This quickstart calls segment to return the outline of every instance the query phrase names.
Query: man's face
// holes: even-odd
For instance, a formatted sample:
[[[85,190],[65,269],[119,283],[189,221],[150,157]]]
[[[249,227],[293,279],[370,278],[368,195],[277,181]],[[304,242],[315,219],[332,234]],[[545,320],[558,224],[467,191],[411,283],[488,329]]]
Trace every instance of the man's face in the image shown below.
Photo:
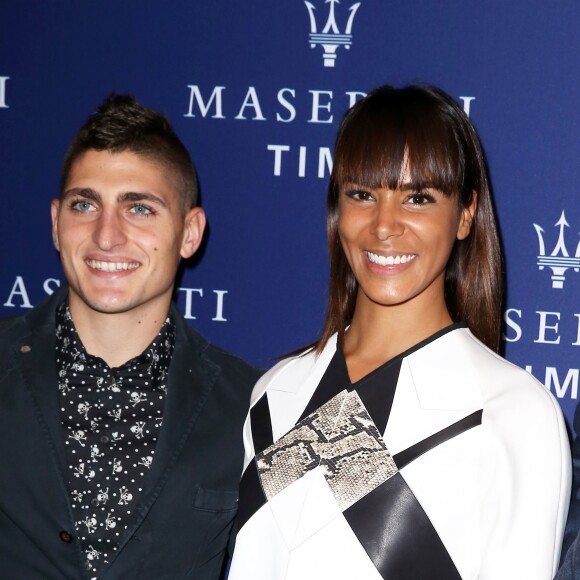
[[[94,313],[126,313],[165,316],[169,307],[176,273],[181,258],[191,257],[201,243],[205,222],[204,211],[196,207],[184,215],[179,194],[161,163],[131,152],[112,153],[107,151],[90,150],[73,162],[62,199],[52,202],[53,241],[60,254],[64,272],[70,287],[69,300],[73,316],[89,316]]]

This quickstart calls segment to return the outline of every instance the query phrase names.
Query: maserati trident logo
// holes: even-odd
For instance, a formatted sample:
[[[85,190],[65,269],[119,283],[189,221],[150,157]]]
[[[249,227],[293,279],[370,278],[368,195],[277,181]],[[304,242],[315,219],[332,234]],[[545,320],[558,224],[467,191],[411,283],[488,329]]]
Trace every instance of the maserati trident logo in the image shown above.
[[[341,33],[336,20],[335,9],[336,4],[339,4],[339,0],[325,0],[325,4],[329,4],[329,13],[326,23],[320,32],[318,32],[316,17],[316,8],[311,2],[305,1],[305,4],[308,10],[310,19],[310,32],[309,37],[311,49],[321,44],[324,51],[323,55],[324,67],[334,67],[337,56],[336,52],[341,45],[348,49],[352,43],[352,37],[351,33],[354,20],[357,11],[361,3],[359,2],[352,4],[348,10],[350,13],[347,18],[344,33]]]
[[[549,267],[552,271],[552,288],[562,289],[565,279],[565,275],[568,269],[573,268],[575,272],[580,272],[580,242],[576,249],[575,256],[570,256],[565,244],[564,235],[564,227],[570,227],[566,219],[564,210],[555,225],[559,230],[557,242],[550,255],[546,255],[543,228],[537,224],[533,224],[538,236],[539,247],[538,264],[540,270]]]

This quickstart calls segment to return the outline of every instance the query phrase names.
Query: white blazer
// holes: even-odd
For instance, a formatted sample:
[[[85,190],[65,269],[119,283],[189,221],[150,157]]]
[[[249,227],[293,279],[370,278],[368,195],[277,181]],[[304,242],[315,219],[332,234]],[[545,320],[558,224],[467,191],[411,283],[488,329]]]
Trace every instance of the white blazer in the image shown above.
[[[393,455],[482,408],[482,424],[439,445],[401,469],[401,474],[428,516],[463,580],[551,580],[557,568],[570,491],[571,467],[568,438],[558,402],[530,374],[508,362],[485,347],[464,327],[446,333],[403,358],[393,403],[383,439]],[[259,508],[239,530],[229,580],[353,580],[382,578],[353,534],[325,485],[324,477],[314,469]],[[311,353],[282,361],[257,382],[251,400],[252,408],[264,395],[268,398],[274,442],[293,428],[312,396],[337,348],[334,336],[318,357]],[[244,427],[245,470],[255,457],[249,414]]]

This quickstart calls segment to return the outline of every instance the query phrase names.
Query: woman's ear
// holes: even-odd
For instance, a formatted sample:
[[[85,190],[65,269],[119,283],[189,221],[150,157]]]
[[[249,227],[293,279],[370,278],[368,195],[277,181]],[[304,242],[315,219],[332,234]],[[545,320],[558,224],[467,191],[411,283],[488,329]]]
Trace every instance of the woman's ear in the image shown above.
[[[469,205],[461,209],[460,218],[457,233],[457,240],[463,240],[469,236],[477,207],[477,193],[474,189],[471,201]]]

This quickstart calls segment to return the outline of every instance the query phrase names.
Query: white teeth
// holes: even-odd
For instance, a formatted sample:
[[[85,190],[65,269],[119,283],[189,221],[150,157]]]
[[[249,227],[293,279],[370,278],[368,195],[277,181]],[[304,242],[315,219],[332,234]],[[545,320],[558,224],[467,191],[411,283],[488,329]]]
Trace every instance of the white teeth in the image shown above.
[[[87,265],[97,270],[107,272],[115,272],[127,270],[132,270],[138,268],[140,264],[136,262],[110,262],[94,260],[86,260]]]
[[[389,256],[384,256],[367,251],[367,256],[371,262],[383,266],[388,266],[395,265],[404,264],[412,260],[417,256],[414,254],[405,255]]]

